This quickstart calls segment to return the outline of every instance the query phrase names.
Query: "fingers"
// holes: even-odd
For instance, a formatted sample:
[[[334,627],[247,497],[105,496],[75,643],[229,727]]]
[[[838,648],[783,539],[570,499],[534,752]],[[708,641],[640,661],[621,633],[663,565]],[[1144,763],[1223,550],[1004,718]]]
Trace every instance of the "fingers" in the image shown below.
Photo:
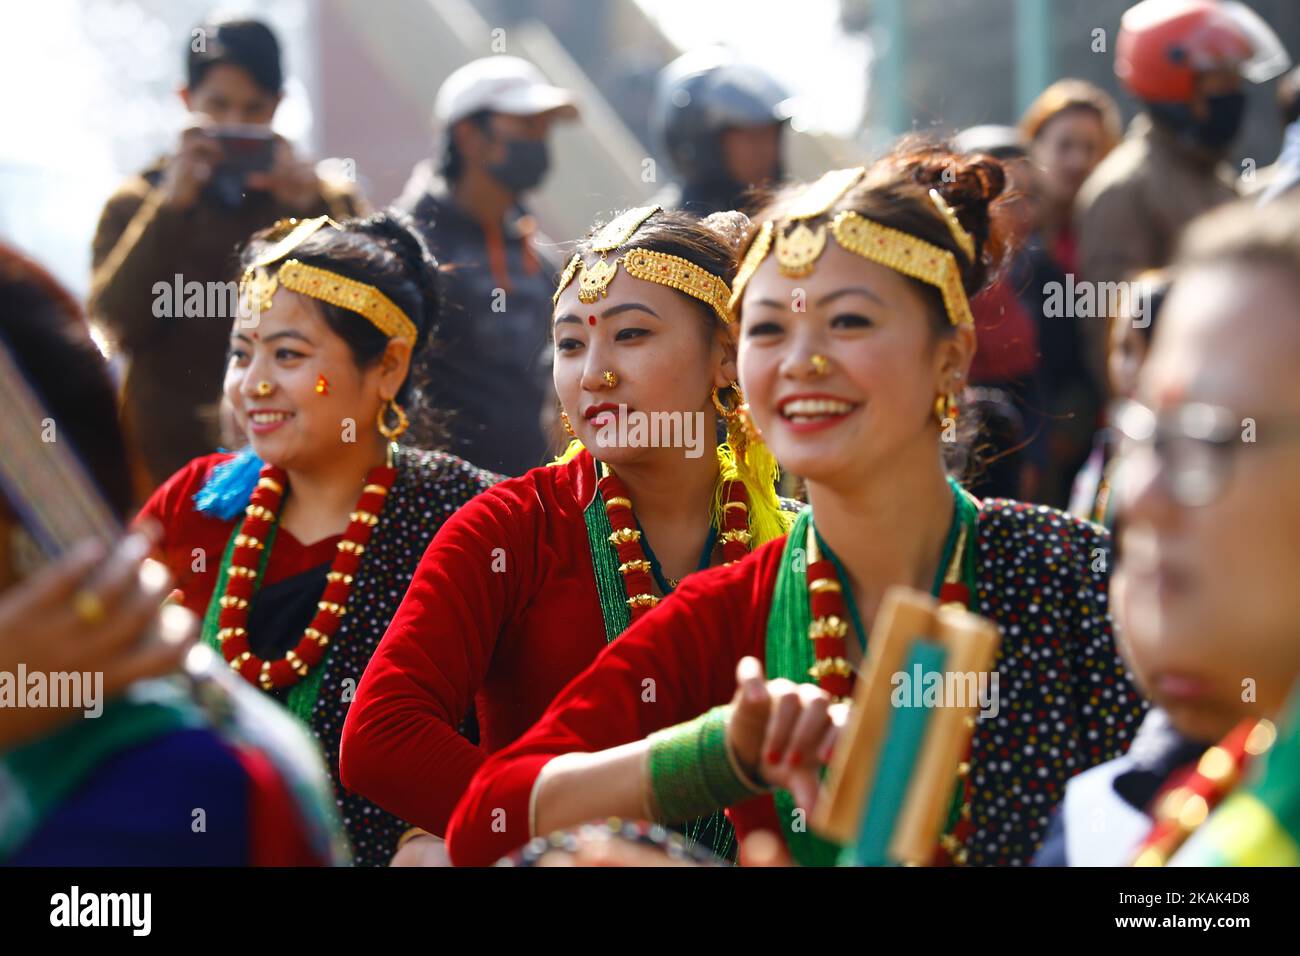
[[[105,668],[105,694],[111,695],[138,680],[166,675],[178,669],[185,656],[196,641],[198,633],[198,619],[184,608],[172,606],[163,609],[157,616],[157,627],[150,629],[149,637],[123,656],[114,659],[109,667]]]
[[[106,547],[92,538],[80,543],[61,559],[42,568],[25,581],[22,587],[10,589],[0,601],[0,615],[38,615],[43,610],[68,605],[83,580],[104,558]]]
[[[776,765],[781,763],[785,755],[786,747],[800,710],[800,701],[792,683],[784,680],[773,680],[768,688],[774,700],[770,711],[762,748],[765,775],[769,765]]]
[[[740,864],[747,867],[785,867],[794,865],[784,841],[770,831],[758,830],[747,836],[741,845],[739,856]]]
[[[737,663],[736,676],[738,691],[741,700],[752,705],[764,704],[768,697],[762,665],[755,657],[745,656]]]
[[[809,694],[803,689],[818,690],[810,685],[802,685],[800,692],[802,710],[793,726],[786,748],[785,759],[792,766],[816,766],[822,762],[819,758],[819,749],[830,723],[827,713],[830,701],[824,693]]]
[[[171,580],[164,567],[153,561],[146,561],[138,569],[125,596],[106,616],[104,622],[88,631],[85,650],[90,654],[111,655],[134,643],[151,622],[169,593]]]

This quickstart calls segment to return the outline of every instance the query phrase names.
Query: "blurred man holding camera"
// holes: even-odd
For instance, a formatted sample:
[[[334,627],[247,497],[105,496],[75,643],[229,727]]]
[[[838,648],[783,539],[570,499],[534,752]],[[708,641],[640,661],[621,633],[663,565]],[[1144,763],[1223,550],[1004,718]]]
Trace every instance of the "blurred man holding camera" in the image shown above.
[[[359,212],[360,200],[349,183],[327,182],[269,127],[282,95],[283,76],[279,43],[267,25],[252,19],[223,19],[194,29],[187,52],[187,82],[179,95],[192,116],[174,152],[123,184],[104,206],[93,243],[92,310],[129,362],[123,405],[127,425],[142,451],[145,478],[139,491],[145,494],[193,457],[212,451],[217,443],[217,413],[231,313],[210,303],[228,304],[230,296],[204,294],[202,308],[187,294],[193,285],[233,281],[237,248],[255,231],[285,217],[346,216]],[[188,302],[180,302],[173,290],[186,290]]]

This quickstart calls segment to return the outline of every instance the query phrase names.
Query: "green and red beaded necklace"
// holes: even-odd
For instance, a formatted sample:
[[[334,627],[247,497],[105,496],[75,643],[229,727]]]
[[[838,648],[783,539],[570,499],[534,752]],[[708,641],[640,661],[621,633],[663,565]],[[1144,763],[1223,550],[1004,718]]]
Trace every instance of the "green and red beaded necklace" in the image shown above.
[[[262,468],[240,525],[234,530],[222,560],[214,595],[203,624],[203,641],[220,650],[228,664],[247,681],[269,692],[289,688],[287,707],[305,721],[309,719],[318,691],[323,662],[330,642],[341,625],[361,561],[397,473],[392,466],[379,466],[369,470],[360,496],[326,576],[326,585],[317,606],[317,612],[295,647],[276,660],[265,660],[252,652],[247,629],[250,607],[259,589],[273,543],[288,480],[283,470],[269,463]]]

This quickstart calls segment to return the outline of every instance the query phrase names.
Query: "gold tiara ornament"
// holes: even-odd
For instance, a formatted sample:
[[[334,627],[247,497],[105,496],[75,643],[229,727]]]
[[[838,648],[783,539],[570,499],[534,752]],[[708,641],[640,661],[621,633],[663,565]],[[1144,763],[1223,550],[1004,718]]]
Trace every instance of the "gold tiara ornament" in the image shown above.
[[[621,262],[626,273],[634,278],[666,285],[691,296],[708,305],[725,325],[733,320],[730,308],[731,289],[724,280],[681,257],[648,249],[633,249],[612,260],[607,258],[607,253],[626,244],[639,227],[662,207],[656,205],[630,209],[604,226],[592,237],[591,248],[601,256],[590,264],[584,263],[581,254],[575,254],[566,265],[552,299],[554,305],[576,275],[579,283],[579,301],[590,304],[605,296]]]
[[[783,220],[764,222],[750,244],[735,278],[728,307],[734,315],[748,282],[773,248],[782,276],[797,278],[808,276],[825,248],[827,224],[810,225],[804,221],[826,215],[831,206],[865,177],[865,167],[830,171],[792,200]],[[842,249],[939,288],[949,318],[953,325],[974,324],[962,279],[960,267],[954,253],[907,233],[879,224],[851,211],[843,211],[833,218],[828,230]],[[953,210],[936,189],[929,189],[929,197],[943,218],[958,246],[972,262],[975,258],[975,244]]]
[[[369,284],[292,259],[284,258],[323,227],[342,228],[339,224],[326,215],[297,223],[291,231],[266,249],[248,265],[240,282],[240,297],[245,306],[254,315],[270,308],[274,294],[281,287],[351,311],[365,318],[386,335],[414,345],[418,337],[417,328],[405,312],[380,290]],[[277,269],[271,268],[283,259]]]

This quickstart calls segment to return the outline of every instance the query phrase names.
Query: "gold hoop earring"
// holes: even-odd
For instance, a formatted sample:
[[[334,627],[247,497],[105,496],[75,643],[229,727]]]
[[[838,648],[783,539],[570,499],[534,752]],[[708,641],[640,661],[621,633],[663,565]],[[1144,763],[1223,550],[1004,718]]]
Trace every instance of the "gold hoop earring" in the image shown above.
[[[810,362],[812,366],[814,375],[818,377],[825,377],[829,372],[829,359],[823,355],[819,354],[813,354],[810,358]]]
[[[569,417],[565,411],[561,410],[560,417],[564,428],[568,435],[572,437],[576,437],[576,433],[572,425]]]
[[[618,383],[618,377],[616,373],[610,370],[604,370],[602,377],[606,387],[613,389]]]
[[[762,441],[762,436],[752,419],[748,402],[743,402],[736,407],[736,420],[740,431],[750,443],[757,443]]]
[[[393,442],[409,428],[409,420],[402,406],[396,403],[391,397],[379,409],[376,422],[378,430],[389,442]],[[390,410],[397,415],[397,425],[389,426],[386,420],[387,414]]]
[[[273,386],[270,382],[264,381],[259,381],[255,388],[254,394],[258,397],[266,397],[270,395],[273,390]]]
[[[933,414],[939,426],[943,428],[949,420],[955,422],[959,414],[959,411],[954,394],[949,393],[945,395],[940,395],[936,397],[933,408]]]
[[[727,387],[735,392],[736,399],[734,407],[729,408],[721,400],[718,387],[714,387],[711,392],[711,398],[715,408],[723,419],[728,423],[733,422],[738,414],[737,408],[743,401],[743,395],[738,384],[734,382]]]

